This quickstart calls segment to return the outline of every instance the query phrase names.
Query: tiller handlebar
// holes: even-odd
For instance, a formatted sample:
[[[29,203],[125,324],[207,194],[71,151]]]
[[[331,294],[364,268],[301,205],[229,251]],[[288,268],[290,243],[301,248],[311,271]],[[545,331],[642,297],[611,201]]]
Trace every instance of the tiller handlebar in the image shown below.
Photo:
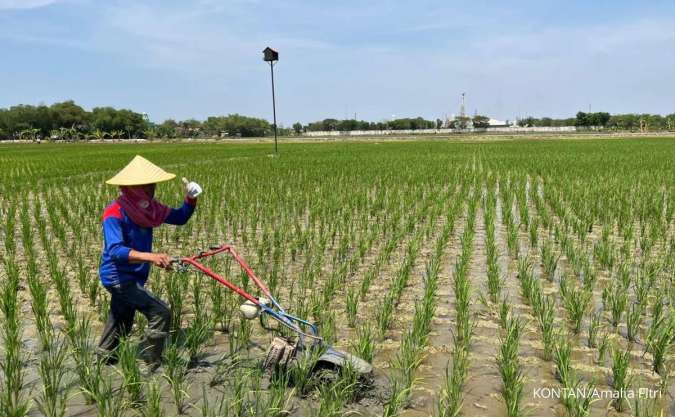
[[[235,250],[231,245],[212,246],[208,251],[203,251],[194,256],[186,257],[174,258],[173,262],[179,264],[178,271],[186,271],[191,266],[233,291],[258,307],[261,313],[264,313],[284,326],[299,335],[302,344],[303,336],[323,343],[323,339],[319,336],[317,327],[313,324],[303,319],[299,318],[287,313],[273,296],[267,286],[262,282],[239,254]],[[216,255],[221,253],[228,253],[231,257],[235,259],[251,280],[261,292],[270,302],[269,304],[263,302],[246,291],[232,283],[222,276],[213,271],[200,262],[202,259]],[[304,331],[305,327],[310,331]]]

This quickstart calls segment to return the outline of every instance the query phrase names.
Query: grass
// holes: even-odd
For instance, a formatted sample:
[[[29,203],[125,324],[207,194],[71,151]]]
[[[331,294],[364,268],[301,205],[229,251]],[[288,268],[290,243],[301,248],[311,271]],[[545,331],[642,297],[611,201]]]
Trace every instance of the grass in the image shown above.
[[[616,391],[625,392],[630,388],[632,378],[630,374],[630,350],[622,351],[615,346],[612,350],[612,386]],[[620,412],[626,409],[627,405],[627,400],[621,396],[612,402],[614,408]]]

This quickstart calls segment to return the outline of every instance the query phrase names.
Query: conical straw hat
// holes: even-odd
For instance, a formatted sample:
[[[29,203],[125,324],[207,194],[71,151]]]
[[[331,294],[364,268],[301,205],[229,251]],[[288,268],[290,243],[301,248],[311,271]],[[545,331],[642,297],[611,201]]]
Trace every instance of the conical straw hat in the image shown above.
[[[139,155],[136,155],[132,161],[112,178],[105,182],[110,185],[127,186],[150,184],[171,180],[175,178],[175,174],[169,173],[165,171],[156,165]]]

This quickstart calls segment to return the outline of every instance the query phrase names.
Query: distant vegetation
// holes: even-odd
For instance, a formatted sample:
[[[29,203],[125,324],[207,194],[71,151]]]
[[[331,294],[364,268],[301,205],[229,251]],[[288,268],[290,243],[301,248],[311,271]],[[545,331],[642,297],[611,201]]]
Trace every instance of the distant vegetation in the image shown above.
[[[247,137],[259,137],[273,134],[273,125],[264,119],[232,114],[225,116],[208,117],[205,121],[191,119],[180,121],[169,119],[159,124],[151,122],[143,114],[127,109],[115,109],[111,107],[97,107],[88,112],[71,100],[50,105],[19,105],[4,109],[0,107],[0,139],[47,140],[75,140],[150,138],[148,139]],[[279,134],[283,136],[318,131],[388,130],[407,130],[436,129],[446,127],[463,129],[471,125],[477,128],[489,127],[489,118],[480,114],[470,117],[459,117],[448,122],[439,119],[427,120],[421,117],[396,119],[376,122],[352,119],[341,120],[330,118],[305,124],[297,122],[290,128],[279,127]],[[575,118],[560,119],[527,117],[516,121],[519,127],[542,127],[575,126],[583,128],[629,131],[652,131],[675,130],[675,113],[665,116],[650,114],[627,114],[611,115],[605,112],[586,113],[580,111]]]

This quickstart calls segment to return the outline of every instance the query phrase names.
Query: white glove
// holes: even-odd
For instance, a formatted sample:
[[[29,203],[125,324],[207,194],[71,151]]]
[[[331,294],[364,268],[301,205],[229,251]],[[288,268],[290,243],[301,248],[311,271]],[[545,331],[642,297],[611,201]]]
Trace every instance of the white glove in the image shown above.
[[[187,196],[191,198],[195,198],[202,193],[202,189],[200,185],[195,182],[191,182],[186,179],[188,178],[183,177],[182,180]]]

